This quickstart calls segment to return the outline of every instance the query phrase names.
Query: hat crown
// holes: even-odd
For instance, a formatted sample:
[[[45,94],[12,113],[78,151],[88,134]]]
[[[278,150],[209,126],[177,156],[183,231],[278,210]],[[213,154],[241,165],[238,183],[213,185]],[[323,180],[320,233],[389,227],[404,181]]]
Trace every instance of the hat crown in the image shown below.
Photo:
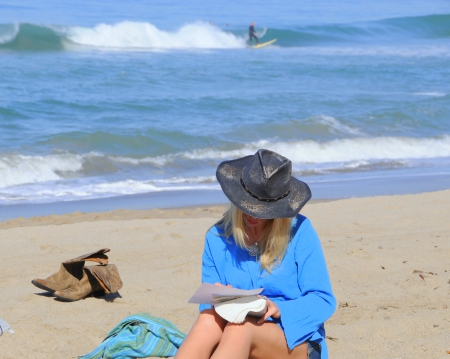
[[[260,149],[252,157],[250,161],[243,170],[242,175],[242,181],[251,193],[259,197],[266,199],[274,199],[284,195],[290,190],[291,184],[292,165],[291,161],[277,153],[264,149]]]

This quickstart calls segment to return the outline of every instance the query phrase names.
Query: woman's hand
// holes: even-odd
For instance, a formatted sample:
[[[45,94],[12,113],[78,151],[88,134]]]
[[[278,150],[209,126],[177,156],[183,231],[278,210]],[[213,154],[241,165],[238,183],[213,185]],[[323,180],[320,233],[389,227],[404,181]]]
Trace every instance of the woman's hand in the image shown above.
[[[225,285],[222,284],[218,282],[215,282],[215,285],[218,286],[223,286],[224,288]],[[233,285],[230,284],[226,285],[227,288],[228,287],[233,287],[231,286]]]
[[[280,318],[281,314],[279,309],[277,305],[269,299],[263,296],[258,296],[266,300],[267,310],[265,314],[262,318],[257,321],[258,324],[260,324],[267,320],[270,317],[276,318]]]

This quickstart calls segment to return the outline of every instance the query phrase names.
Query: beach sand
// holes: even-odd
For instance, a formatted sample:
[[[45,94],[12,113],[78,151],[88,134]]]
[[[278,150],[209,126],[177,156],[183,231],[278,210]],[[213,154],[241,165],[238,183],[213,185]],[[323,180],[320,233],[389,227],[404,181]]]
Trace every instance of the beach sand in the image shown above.
[[[88,353],[98,346],[110,330],[128,315],[143,312],[170,320],[186,333],[197,316],[197,306],[186,303],[200,283],[201,259],[205,231],[223,214],[223,205],[169,210],[119,211],[92,214],[76,213],[67,215],[18,219],[0,223],[0,317],[10,324],[15,333],[5,332],[0,338],[0,358],[69,359]],[[330,358],[450,358],[450,310],[450,191],[443,191],[411,195],[349,199],[307,204],[301,212],[310,218],[321,239],[338,305],[335,313],[326,324]],[[118,295],[99,298],[90,297],[73,303],[57,301],[31,284],[32,278],[44,278],[59,270],[61,262],[104,247],[112,249],[108,254],[110,262],[117,265],[124,284]]]

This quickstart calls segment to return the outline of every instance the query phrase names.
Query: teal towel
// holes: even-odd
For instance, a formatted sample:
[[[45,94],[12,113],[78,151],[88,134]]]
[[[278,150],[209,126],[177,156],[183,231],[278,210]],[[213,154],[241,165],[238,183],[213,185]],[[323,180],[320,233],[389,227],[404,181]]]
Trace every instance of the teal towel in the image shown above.
[[[128,317],[123,320],[114,328],[110,331],[100,346],[90,353],[79,357],[79,359],[124,359],[154,357],[171,357],[175,355],[186,335],[178,330],[174,324],[167,320],[152,316],[146,313],[140,313]]]

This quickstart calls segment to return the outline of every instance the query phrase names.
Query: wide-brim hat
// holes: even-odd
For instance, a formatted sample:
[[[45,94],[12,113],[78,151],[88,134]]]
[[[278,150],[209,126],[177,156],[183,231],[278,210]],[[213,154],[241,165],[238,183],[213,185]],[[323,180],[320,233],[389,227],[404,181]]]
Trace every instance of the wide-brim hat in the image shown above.
[[[217,167],[216,177],[224,193],[233,204],[243,212],[256,218],[266,219],[295,217],[312,196],[308,185],[292,176],[292,162],[279,154],[265,149],[260,149],[253,155],[223,162]]]

